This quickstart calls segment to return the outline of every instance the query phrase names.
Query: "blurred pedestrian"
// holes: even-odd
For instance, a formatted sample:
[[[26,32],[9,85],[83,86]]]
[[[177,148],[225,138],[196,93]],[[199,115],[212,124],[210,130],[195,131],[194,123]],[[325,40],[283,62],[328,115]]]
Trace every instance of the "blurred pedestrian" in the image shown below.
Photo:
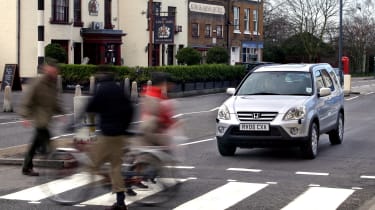
[[[163,72],[153,72],[151,75],[152,81],[152,85],[145,88],[142,94],[141,113],[141,121],[139,129],[142,134],[142,136],[137,143],[143,146],[158,146],[168,148],[171,144],[170,136],[167,131],[176,122],[173,116],[174,109],[170,100],[168,100],[167,93],[170,86],[170,75]],[[147,155],[138,155],[135,161],[146,162],[152,162],[154,158]],[[148,186],[142,183],[139,179],[137,182],[130,184],[140,188],[148,188]],[[138,194],[128,186],[126,193],[133,196]],[[139,168],[134,168],[135,171],[142,170]],[[169,153],[168,149],[164,150]]]
[[[96,91],[93,97],[88,104],[86,111],[89,113],[96,113],[99,117],[99,125],[101,133],[98,136],[97,140],[94,144],[91,151],[92,163],[91,168],[92,172],[98,172],[100,167],[106,162],[111,163],[111,170],[110,174],[112,186],[112,192],[117,194],[116,195],[117,202],[108,209],[114,209],[123,210],[127,209],[125,202],[124,181],[121,172],[123,149],[125,145],[125,132],[129,125],[132,119],[134,109],[129,98],[114,80],[114,74],[108,71],[106,66],[101,66],[98,81],[100,85]]]
[[[31,125],[30,120],[32,120],[35,128],[35,133],[28,151],[26,152],[22,169],[22,174],[30,176],[37,176],[40,174],[33,170],[33,163],[32,161],[36,152],[38,151],[45,155],[48,152],[50,144],[50,133],[48,127],[51,121],[53,115],[63,113],[59,100],[56,82],[59,71],[57,64],[52,60],[46,59],[46,63],[41,66],[41,69],[44,74],[32,83],[24,97],[20,107],[19,114],[25,118],[23,124],[27,127]]]
[[[176,121],[173,117],[174,109],[172,102],[168,100],[167,93],[171,86],[170,77],[169,73],[159,72],[153,72],[151,76],[152,78],[152,85],[146,88],[146,90],[143,94],[141,112],[141,119],[140,130],[143,134],[143,139],[145,144],[149,145],[158,146],[170,146],[170,139],[167,133],[167,131],[170,127],[176,123]]]

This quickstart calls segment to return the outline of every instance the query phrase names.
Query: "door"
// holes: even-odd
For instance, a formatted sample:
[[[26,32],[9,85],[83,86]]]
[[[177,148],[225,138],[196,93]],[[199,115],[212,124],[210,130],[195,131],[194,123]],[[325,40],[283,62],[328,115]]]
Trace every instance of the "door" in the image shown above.
[[[82,62],[82,44],[77,42],[75,42],[74,45],[74,64],[81,64]]]
[[[318,115],[320,123],[320,131],[324,131],[327,130],[329,122],[329,106],[328,108],[327,103],[328,101],[330,96],[321,97],[317,96],[317,103],[316,108]],[[318,96],[319,94],[319,89],[325,87],[324,80],[322,75],[321,70],[317,70],[316,72],[315,70],[315,80],[316,92]]]
[[[240,62],[240,47],[231,47],[231,65],[235,65],[236,62]]]

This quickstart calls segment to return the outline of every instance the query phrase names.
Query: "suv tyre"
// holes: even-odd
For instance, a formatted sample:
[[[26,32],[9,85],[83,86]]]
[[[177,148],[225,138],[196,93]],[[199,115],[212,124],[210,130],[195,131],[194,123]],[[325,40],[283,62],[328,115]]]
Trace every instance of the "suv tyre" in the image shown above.
[[[219,152],[222,156],[234,156],[236,150],[236,146],[221,142],[220,140],[217,140],[217,144]]]
[[[313,122],[310,127],[309,132],[308,140],[301,148],[304,157],[310,159],[314,159],[317,155],[318,151],[319,133],[318,127],[316,123]]]
[[[330,142],[332,145],[341,144],[343,142],[344,128],[344,118],[342,113],[340,112],[338,116],[337,122],[336,126],[337,126],[335,130],[331,131],[329,134],[329,138]]]

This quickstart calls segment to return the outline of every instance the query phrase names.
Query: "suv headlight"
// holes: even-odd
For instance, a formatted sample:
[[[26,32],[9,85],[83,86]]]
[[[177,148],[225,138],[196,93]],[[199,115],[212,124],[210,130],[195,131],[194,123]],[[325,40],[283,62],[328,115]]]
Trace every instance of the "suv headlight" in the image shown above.
[[[297,120],[301,119],[305,117],[305,112],[306,114],[305,108],[304,106],[300,106],[298,107],[294,107],[288,110],[284,117],[284,120]]]
[[[221,120],[230,120],[230,114],[228,109],[226,105],[223,105],[219,108],[217,118]]]

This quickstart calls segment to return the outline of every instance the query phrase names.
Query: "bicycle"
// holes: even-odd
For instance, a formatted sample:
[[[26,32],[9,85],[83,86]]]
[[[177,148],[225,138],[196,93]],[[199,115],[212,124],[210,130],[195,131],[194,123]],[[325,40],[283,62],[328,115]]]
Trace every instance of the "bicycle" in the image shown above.
[[[90,148],[91,142],[84,142],[74,141],[72,147],[61,148],[57,148],[50,152],[46,159],[47,164],[41,171],[39,180],[43,183],[42,186],[43,191],[48,195],[48,199],[56,203],[63,205],[73,205],[81,203],[91,197],[99,195],[105,191],[109,192],[111,184],[110,178],[106,175],[110,165],[104,165],[99,173],[93,174],[87,170],[90,163],[90,157],[87,152]],[[162,147],[148,147],[129,147],[124,149],[124,154],[122,172],[125,183],[125,187],[142,182],[148,187],[142,190],[142,195],[135,195],[141,197],[133,202],[142,205],[157,205],[168,201],[177,194],[181,181],[176,178],[176,171],[172,168],[178,161],[168,148]],[[138,136],[141,134],[130,133],[127,136]],[[94,136],[93,141],[96,141]]]

